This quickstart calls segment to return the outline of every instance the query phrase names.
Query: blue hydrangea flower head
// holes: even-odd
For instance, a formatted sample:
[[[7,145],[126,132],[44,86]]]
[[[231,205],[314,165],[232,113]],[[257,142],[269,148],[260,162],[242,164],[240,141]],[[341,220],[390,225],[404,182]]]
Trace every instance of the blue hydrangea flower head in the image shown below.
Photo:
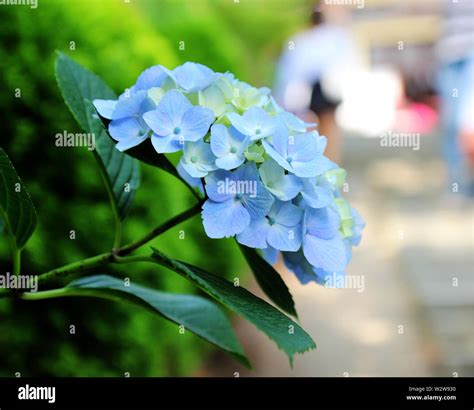
[[[322,284],[333,274],[344,275],[345,268],[351,257],[352,247],[359,244],[365,223],[358,213],[340,194],[347,174],[324,155],[327,140],[315,131],[308,130],[316,124],[307,123],[280,107],[272,97],[268,88],[257,88],[239,80],[231,73],[217,73],[204,65],[188,62],[172,70],[157,65],[143,71],[134,84],[116,100],[94,100],[94,105],[100,116],[109,120],[108,130],[118,149],[127,150],[150,138],[157,155],[181,152],[177,168],[179,175],[192,187],[198,190],[204,198],[201,215],[205,232],[211,238],[235,237],[242,244],[260,250],[269,263],[275,263],[280,252],[286,265],[303,284],[312,281]]]
[[[144,120],[153,132],[151,139],[153,146],[158,153],[170,153],[178,151],[182,149],[185,141],[195,142],[203,138],[207,133],[214,119],[214,115],[211,110],[197,106],[193,106],[185,96],[176,90],[170,90],[163,96],[155,110],[147,112],[143,115]]]

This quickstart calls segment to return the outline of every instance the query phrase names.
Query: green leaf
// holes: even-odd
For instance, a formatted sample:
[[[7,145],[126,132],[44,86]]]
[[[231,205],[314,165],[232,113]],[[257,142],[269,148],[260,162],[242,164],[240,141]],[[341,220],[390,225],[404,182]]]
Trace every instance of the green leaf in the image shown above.
[[[120,218],[123,219],[132,201],[139,184],[139,169],[137,161],[129,156],[115,149],[115,145],[106,132],[101,121],[98,117],[92,103],[93,99],[117,99],[115,93],[98,77],[62,53],[58,53],[58,57],[56,61],[56,78],[66,104],[83,130],[95,135],[96,147],[94,154],[99,163],[109,178],[104,177],[107,188],[112,191],[116,208]]]
[[[294,353],[302,353],[317,346],[307,333],[296,323],[277,309],[248,291],[241,287],[237,286],[221,277],[189,264],[172,259],[152,247],[153,256],[157,263],[170,269],[188,279],[228,308],[239,314],[252,323],[274,341],[287,354],[292,366]]]
[[[155,290],[133,284],[126,286],[123,280],[105,275],[97,275],[78,279],[68,284],[64,289],[64,296],[91,296],[121,301],[127,301],[156,313],[184,327],[199,336],[232,354],[238,360],[250,368],[250,364],[243,351],[241,346],[236,338],[229,320],[225,314],[212,302],[199,296],[191,295],[174,294]]]
[[[11,162],[4,150],[0,147],[0,225],[6,230],[12,245],[12,249],[21,250],[34,231],[36,224],[36,214],[35,209],[28,193]]]
[[[255,249],[250,248],[243,245],[239,244],[241,250],[247,262],[251,268],[258,283],[261,288],[270,299],[280,308],[287,313],[296,317],[297,317],[297,314],[292,296],[288,288],[283,280],[276,270],[257,253]]]

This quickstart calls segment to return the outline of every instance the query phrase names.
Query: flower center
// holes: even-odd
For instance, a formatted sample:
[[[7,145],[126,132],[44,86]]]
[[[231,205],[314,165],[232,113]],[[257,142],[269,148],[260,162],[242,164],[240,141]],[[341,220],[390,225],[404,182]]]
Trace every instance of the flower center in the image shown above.
[[[270,225],[274,225],[276,221],[275,220],[275,219],[269,216],[267,216],[268,221]]]
[[[255,134],[257,135],[260,135],[262,132],[260,128],[258,128],[255,130]]]
[[[238,193],[235,195],[235,197],[237,200],[241,200],[242,198],[242,194]]]
[[[231,147],[230,149],[230,153],[235,154],[237,152],[237,148],[235,147]]]
[[[291,164],[291,162],[294,160],[290,157],[288,157],[287,160],[287,162]]]
[[[181,130],[179,127],[175,127],[173,131],[174,134],[176,135],[180,134]]]
[[[198,160],[197,156],[191,156],[190,160],[192,163],[196,163]]]

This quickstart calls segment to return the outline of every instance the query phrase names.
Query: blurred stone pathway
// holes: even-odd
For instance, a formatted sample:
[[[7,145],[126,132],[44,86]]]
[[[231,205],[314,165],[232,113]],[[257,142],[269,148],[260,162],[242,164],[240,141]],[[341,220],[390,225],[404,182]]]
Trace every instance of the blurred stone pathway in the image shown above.
[[[365,287],[363,293],[355,289],[329,289],[313,284],[302,286],[289,272],[281,271],[294,297],[302,326],[312,335],[318,346],[317,350],[296,356],[293,371],[289,366],[286,356],[265,336],[248,323],[237,321],[239,336],[256,370],[250,372],[220,356],[217,365],[213,362],[204,375],[231,376],[236,372],[243,376],[376,376],[474,375],[474,274],[473,270],[474,218],[472,204],[460,207],[442,199],[443,173],[442,163],[436,158],[435,140],[425,141],[425,150],[419,154],[381,151],[374,140],[353,139],[346,142],[346,151],[350,152],[350,160],[344,165],[348,169],[350,187],[349,198],[368,223],[361,246],[355,249],[348,273],[352,275],[364,275]],[[261,296],[256,284],[252,283],[250,287]]]

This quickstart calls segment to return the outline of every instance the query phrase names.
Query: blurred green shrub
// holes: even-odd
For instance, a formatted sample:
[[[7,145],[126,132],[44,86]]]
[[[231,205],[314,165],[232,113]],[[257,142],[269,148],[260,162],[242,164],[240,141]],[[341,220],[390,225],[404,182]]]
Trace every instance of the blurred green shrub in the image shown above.
[[[143,69],[154,64],[163,64],[172,67],[187,60],[200,62],[220,71],[231,71],[244,80],[259,85],[270,85],[273,71],[273,63],[285,39],[305,21],[309,9],[307,0],[257,0],[235,3],[230,0],[120,0],[40,0],[38,9],[32,9],[27,6],[0,7],[0,108],[2,115],[2,144],[29,190],[38,212],[39,226],[24,254],[23,273],[38,273],[110,249],[113,239],[104,227],[114,223],[94,160],[85,148],[55,148],[55,133],[79,131],[60,95],[54,76],[53,64],[55,48],[63,51],[101,76],[117,93],[131,85]],[[26,302],[0,300],[0,307],[0,361],[0,376],[9,376],[19,372],[23,375],[119,376],[128,371],[132,376],[188,375],[197,370],[212,350],[207,344],[191,334],[178,335],[178,327],[145,312],[101,301],[59,299],[37,303],[34,317]],[[192,205],[192,197],[180,183],[155,169],[144,166],[142,170],[142,184],[125,225],[125,241],[138,237],[154,226]],[[210,255],[211,241],[202,234],[201,221],[197,218],[167,233],[152,244],[172,255],[231,278],[240,275],[246,268],[232,241],[213,241]],[[140,283],[177,292],[194,292],[192,286],[171,272],[152,266],[137,264],[132,271],[98,272],[127,276]],[[8,254],[5,242],[0,240],[0,272],[9,270]],[[69,240],[70,230],[75,230],[76,240]],[[179,230],[185,231],[185,239],[179,239]],[[70,334],[70,326],[75,326],[75,334]]]
[[[159,63],[172,67],[178,63],[175,54],[167,40],[147,27],[139,10],[129,4],[115,1],[50,1],[33,10],[26,7],[2,7],[0,33],[0,107],[3,119],[2,147],[7,151],[30,192],[39,214],[39,227],[24,253],[23,273],[37,273],[109,249],[113,239],[104,227],[113,224],[109,207],[95,163],[86,149],[54,147],[55,134],[64,130],[71,132],[79,131],[60,95],[54,76],[53,63],[55,49],[63,50],[100,75],[118,92],[131,85],[143,68]],[[102,301],[68,300],[38,302],[35,316],[24,302],[0,301],[0,349],[7,354],[0,355],[0,375],[7,376],[19,372],[23,375],[99,376],[116,375],[188,375],[200,365],[210,349],[205,342],[190,334],[180,335],[177,327],[148,313]],[[176,181],[153,168],[143,168],[142,185],[126,223],[124,236],[128,240],[137,237],[167,218],[185,209],[193,203],[189,193]],[[232,242],[214,242],[212,258],[207,253],[210,242],[203,234],[198,216],[194,221],[177,228],[153,244],[169,253],[224,274],[236,273],[242,265]],[[131,272],[113,272],[131,278],[135,281],[177,292],[193,292],[192,286],[172,273],[156,267],[137,264]],[[9,269],[8,254],[5,243],[1,240],[0,263],[2,273]],[[185,240],[180,240],[178,234],[182,228],[185,232]],[[76,240],[69,240],[70,230],[75,230]],[[70,334],[70,326],[74,326],[76,334]]]

